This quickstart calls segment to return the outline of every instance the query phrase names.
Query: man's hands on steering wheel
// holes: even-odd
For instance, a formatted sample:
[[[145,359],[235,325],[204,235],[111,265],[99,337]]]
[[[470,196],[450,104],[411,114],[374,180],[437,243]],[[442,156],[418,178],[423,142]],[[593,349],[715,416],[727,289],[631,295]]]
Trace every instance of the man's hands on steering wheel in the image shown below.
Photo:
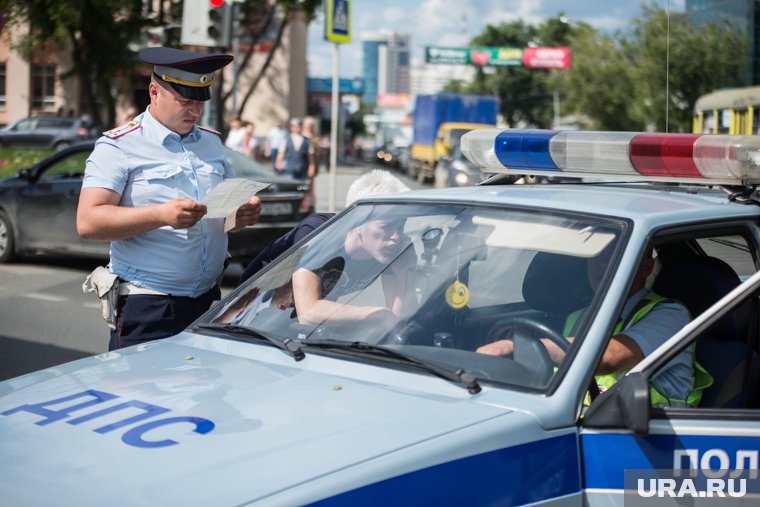
[[[509,317],[497,322],[488,333],[489,343],[478,348],[476,352],[494,355],[511,355],[514,360],[538,372],[542,377],[549,378],[553,373],[555,364],[561,360],[569,349],[571,342],[555,330],[543,323],[527,316]]]

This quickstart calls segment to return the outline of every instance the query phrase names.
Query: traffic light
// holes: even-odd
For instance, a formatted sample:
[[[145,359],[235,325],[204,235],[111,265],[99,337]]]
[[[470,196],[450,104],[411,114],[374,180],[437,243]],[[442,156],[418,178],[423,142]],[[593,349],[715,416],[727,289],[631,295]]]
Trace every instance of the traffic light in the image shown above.
[[[223,0],[210,0],[210,7],[208,11],[208,18],[207,35],[215,47],[228,47],[230,38],[230,3]]]
[[[183,0],[183,11],[181,37],[181,44],[190,45],[225,48],[229,45],[231,17],[231,2],[222,0]]]

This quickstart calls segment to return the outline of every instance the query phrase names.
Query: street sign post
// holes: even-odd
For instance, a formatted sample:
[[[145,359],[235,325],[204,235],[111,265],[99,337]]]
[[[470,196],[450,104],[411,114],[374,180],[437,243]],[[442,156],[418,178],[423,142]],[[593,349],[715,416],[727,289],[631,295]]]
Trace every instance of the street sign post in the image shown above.
[[[330,163],[329,198],[329,212],[336,212],[335,194],[336,196],[338,136],[339,110],[339,70],[340,66],[339,43],[349,43],[351,39],[351,0],[324,0],[325,12],[325,40],[334,43],[333,56],[333,63],[331,117]]]
[[[330,42],[339,43],[349,43],[351,38],[350,31],[350,16],[351,0],[325,0],[325,39]]]

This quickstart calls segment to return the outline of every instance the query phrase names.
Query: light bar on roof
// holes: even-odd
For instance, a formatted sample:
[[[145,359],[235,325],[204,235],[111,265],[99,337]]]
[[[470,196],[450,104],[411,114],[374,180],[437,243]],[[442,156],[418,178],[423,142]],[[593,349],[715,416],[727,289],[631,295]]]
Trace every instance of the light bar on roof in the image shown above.
[[[466,157],[487,172],[628,180],[664,181],[673,182],[733,185],[760,184],[760,136],[738,136],[732,135],[647,133],[498,129],[478,129],[466,133],[461,140],[461,148]]]

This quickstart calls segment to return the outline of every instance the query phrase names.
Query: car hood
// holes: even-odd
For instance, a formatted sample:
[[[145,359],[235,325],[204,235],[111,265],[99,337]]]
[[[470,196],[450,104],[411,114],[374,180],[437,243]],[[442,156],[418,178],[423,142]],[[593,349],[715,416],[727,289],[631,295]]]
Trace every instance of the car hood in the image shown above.
[[[0,188],[13,187],[18,186],[21,181],[21,179],[17,176],[11,176],[4,178],[0,179]]]
[[[509,410],[480,403],[465,390],[436,378],[311,354],[299,362],[272,347],[183,333],[173,338],[81,360],[0,383],[0,496],[10,505],[68,504],[115,505],[234,505],[264,499],[328,475],[505,414]],[[409,377],[403,384],[382,382],[383,377]],[[419,386],[441,385],[437,390],[426,390]],[[349,372],[344,377],[332,371]]]

